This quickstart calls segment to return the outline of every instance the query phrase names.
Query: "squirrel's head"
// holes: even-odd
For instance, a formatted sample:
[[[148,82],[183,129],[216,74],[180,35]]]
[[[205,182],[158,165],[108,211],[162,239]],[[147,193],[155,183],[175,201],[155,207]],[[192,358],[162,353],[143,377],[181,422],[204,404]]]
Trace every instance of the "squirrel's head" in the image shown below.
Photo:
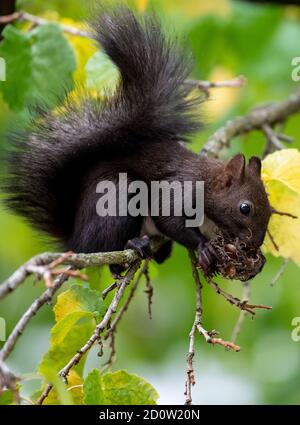
[[[271,214],[271,208],[268,199],[261,177],[261,160],[257,157],[253,156],[246,167],[245,158],[243,154],[238,154],[230,160],[226,162],[222,170],[214,180],[212,185],[213,199],[213,204],[210,212],[211,217],[216,223],[221,231],[225,231],[245,242],[248,245],[257,248],[263,243],[268,224]]]

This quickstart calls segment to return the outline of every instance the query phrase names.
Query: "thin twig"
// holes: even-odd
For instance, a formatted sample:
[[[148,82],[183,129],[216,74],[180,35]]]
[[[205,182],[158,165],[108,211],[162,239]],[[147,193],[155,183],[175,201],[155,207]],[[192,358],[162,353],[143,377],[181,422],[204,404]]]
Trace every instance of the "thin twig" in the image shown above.
[[[201,324],[197,324],[197,328],[200,334],[203,335],[207,343],[215,345],[220,345],[227,349],[231,349],[236,352],[240,352],[240,346],[237,345],[230,341],[226,341],[221,338],[217,338],[214,336],[218,334],[218,332],[214,330],[212,331],[206,331]]]
[[[62,31],[70,34],[76,36],[93,39],[94,38],[93,34],[79,29],[71,26],[59,23],[42,18],[28,13],[23,11],[19,11],[9,15],[0,16],[0,24],[7,24],[12,23],[17,21],[20,22],[25,22],[23,21],[31,22],[35,26],[42,26],[51,23],[55,23],[60,27]]]
[[[110,341],[109,346],[110,352],[109,357],[107,361],[104,366],[109,369],[112,365],[115,359],[116,355],[115,338],[115,332],[111,332],[110,335]]]
[[[245,310],[241,310],[239,316],[232,333],[231,341],[234,343],[236,342],[239,335],[241,331],[241,329],[247,315],[247,313]],[[242,302],[248,302],[250,298],[250,283],[251,282],[247,281],[243,283],[243,289]]]
[[[146,281],[146,290],[144,291],[147,295],[148,299],[148,314],[150,319],[152,319],[152,311],[153,295],[154,289],[150,278],[149,271],[148,262],[147,264],[144,273],[144,274]]]
[[[106,288],[103,290],[102,295],[103,301],[106,298],[109,293],[115,289],[116,289],[117,285],[118,285],[117,281],[115,281]]]
[[[236,87],[242,87],[246,84],[247,80],[244,76],[241,75],[233,79],[229,80],[213,82],[202,80],[187,79],[184,83],[187,86],[194,87],[202,91],[206,94],[207,97],[209,97],[209,93],[210,89],[215,88]]]
[[[41,396],[37,399],[36,404],[41,406],[46,399],[51,391],[53,387],[54,386],[50,383],[48,383],[42,393]]]
[[[44,279],[47,288],[53,287],[53,277],[63,275],[71,277],[77,277],[87,282],[88,277],[77,270],[73,270],[71,267],[62,269],[55,270],[55,268],[64,263],[73,253],[71,252],[67,252],[63,254],[62,253],[61,257],[53,261],[49,264],[44,266],[30,265],[27,266],[27,272],[35,275],[39,279]]]
[[[277,134],[269,124],[263,124],[261,128],[267,139],[267,145],[268,153],[271,153],[276,150],[282,150],[284,147],[282,143]]]
[[[280,268],[272,280],[270,284],[270,286],[274,286],[281,277],[286,269],[289,263],[289,259],[284,259],[284,260]]]
[[[142,269],[139,273],[136,279],[130,288],[130,291],[126,300],[124,304],[120,309],[116,315],[116,316],[112,322],[104,337],[104,340],[107,340],[111,333],[115,333],[117,326],[125,312],[126,312],[134,295],[142,277],[145,273],[145,269],[146,271],[148,267],[149,260],[145,260],[145,261],[144,265]]]
[[[189,250],[189,255],[191,263],[192,269],[192,274],[195,282],[196,288],[196,302],[195,317],[193,325],[189,334],[189,349],[186,362],[187,362],[186,372],[185,391],[185,405],[192,405],[192,388],[195,384],[195,376],[193,364],[193,360],[195,353],[195,336],[198,324],[202,323],[202,285],[200,280],[199,273],[197,267],[197,260],[193,251]]]
[[[126,311],[127,311],[142,277],[144,274],[147,280],[146,274],[148,270],[149,260],[146,259],[143,267],[136,278],[133,284],[131,285],[129,294],[126,299],[124,304],[117,313],[115,318],[110,325],[108,330],[104,337],[104,341],[110,338],[110,345],[109,343],[110,350],[110,354],[108,359],[104,367],[110,368],[115,358],[116,353],[115,346],[115,336],[118,324]],[[111,287],[111,284],[107,289]]]
[[[270,310],[273,308],[272,307],[260,304],[250,304],[246,301],[242,301],[238,298],[228,293],[219,287],[215,282],[210,279],[207,279],[208,284],[215,290],[215,292],[221,295],[231,304],[235,306],[241,310],[243,310],[253,315],[255,315],[255,309],[263,309]]]
[[[63,283],[70,277],[66,274],[61,274],[55,281],[52,286],[45,290],[32,304],[23,315],[18,322],[8,338],[0,352],[0,360],[5,360],[14,348],[17,341],[22,334],[29,321],[35,316],[38,311],[44,304],[49,303],[52,299],[55,293],[59,290]]]

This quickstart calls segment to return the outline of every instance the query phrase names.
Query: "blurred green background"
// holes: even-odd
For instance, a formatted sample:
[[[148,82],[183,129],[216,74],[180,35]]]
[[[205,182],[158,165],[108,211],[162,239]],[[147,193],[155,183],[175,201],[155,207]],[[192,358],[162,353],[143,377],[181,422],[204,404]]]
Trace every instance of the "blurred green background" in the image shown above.
[[[195,57],[195,64],[192,77],[199,79],[220,80],[229,79],[241,74],[247,76],[248,84],[243,88],[217,89],[212,92],[212,98],[204,108],[206,128],[194,141],[192,148],[198,151],[212,133],[230,118],[245,112],[257,104],[285,98],[300,86],[291,80],[292,59],[300,55],[300,8],[255,5],[247,2],[224,0],[177,0],[133,1],[129,3],[136,9],[154,9],[164,20],[168,29],[186,39]],[[300,403],[300,342],[294,342],[291,337],[293,318],[300,316],[299,268],[291,262],[274,288],[269,285],[281,265],[283,260],[269,257],[263,272],[251,282],[251,302],[272,305],[273,311],[258,311],[254,319],[247,317],[238,341],[242,348],[239,354],[206,344],[198,335],[196,343],[194,403],[248,403],[263,404]],[[188,336],[194,317],[194,284],[186,251],[177,245],[172,258],[160,267],[153,265],[154,282],[153,319],[149,320],[147,313],[147,299],[142,287],[121,324],[117,334],[117,359],[113,369],[125,368],[148,379],[161,394],[160,403],[182,403],[184,399],[185,357],[188,350]],[[4,280],[19,266],[34,254],[55,248],[35,233],[21,220],[8,214],[0,206],[0,281]],[[32,373],[49,346],[49,331],[53,324],[53,313],[50,306],[45,306],[31,322],[7,363],[19,373]],[[223,339],[229,339],[240,312],[213,292],[212,288],[204,285],[204,325],[206,329],[217,329]],[[16,3],[18,8],[51,19],[71,19],[75,22],[86,19],[90,3],[77,0],[51,1],[23,0]],[[8,334],[22,313],[43,289],[43,282],[35,283],[30,278],[23,286],[0,303],[0,316],[6,319]],[[27,116],[25,107],[14,108],[0,92],[0,149],[4,149],[4,133],[13,125],[22,125]],[[242,150],[248,157],[253,154],[261,154],[264,147],[264,136],[255,132],[235,140],[226,156]],[[288,121],[284,131],[295,138],[294,146],[300,148],[300,120],[298,115]],[[243,292],[240,282],[219,280],[224,289],[238,296]],[[103,361],[91,351],[86,368],[103,365]],[[25,392],[29,393],[40,385],[39,381],[29,380],[24,385]]]

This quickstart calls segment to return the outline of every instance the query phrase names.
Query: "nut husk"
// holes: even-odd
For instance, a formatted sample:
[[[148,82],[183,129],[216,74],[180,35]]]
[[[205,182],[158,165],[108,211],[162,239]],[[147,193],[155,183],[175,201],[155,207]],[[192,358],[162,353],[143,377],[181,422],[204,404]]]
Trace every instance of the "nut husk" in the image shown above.
[[[236,279],[242,281],[246,281],[253,278],[261,271],[266,260],[260,249],[248,246],[237,238],[233,239],[226,235],[222,234],[219,234],[207,243],[207,249],[213,259],[212,263],[204,274],[208,277],[219,274],[228,279]]]

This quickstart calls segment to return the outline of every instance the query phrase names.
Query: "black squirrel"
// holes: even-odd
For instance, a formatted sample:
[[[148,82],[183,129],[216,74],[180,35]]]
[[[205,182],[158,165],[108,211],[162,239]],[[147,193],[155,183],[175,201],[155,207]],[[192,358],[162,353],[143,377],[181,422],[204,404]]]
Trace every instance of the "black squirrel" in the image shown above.
[[[127,173],[129,182],[138,179],[149,185],[153,181],[205,181],[204,206],[206,221],[256,247],[260,246],[263,242],[271,212],[267,196],[260,175],[261,165],[260,158],[252,157],[246,167],[244,155],[239,154],[227,161],[195,154],[186,148],[184,142],[201,127],[195,110],[198,102],[191,94],[191,90],[184,82],[191,69],[191,58],[177,44],[166,37],[157,18],[150,16],[138,18],[126,7],[117,7],[101,13],[92,25],[96,39],[120,71],[120,81],[114,94],[105,100],[86,97],[78,105],[68,101],[62,113],[41,111],[40,117],[34,121],[26,133],[9,141],[15,146],[9,157],[9,170],[4,189],[6,196],[5,203],[10,209],[26,218],[32,225],[58,239],[66,250],[86,253],[119,250],[129,247],[139,250],[142,255],[150,256],[148,232],[144,217],[120,216],[99,217],[95,209],[99,196],[96,192],[96,185],[103,180],[117,181],[119,173]],[[199,261],[204,269],[212,260],[212,255],[206,248],[207,237],[196,227],[186,227],[184,216],[161,216],[151,217],[156,229],[169,239],[153,257],[160,263],[171,253],[171,240],[199,252]],[[111,268],[117,272],[120,268]]]

